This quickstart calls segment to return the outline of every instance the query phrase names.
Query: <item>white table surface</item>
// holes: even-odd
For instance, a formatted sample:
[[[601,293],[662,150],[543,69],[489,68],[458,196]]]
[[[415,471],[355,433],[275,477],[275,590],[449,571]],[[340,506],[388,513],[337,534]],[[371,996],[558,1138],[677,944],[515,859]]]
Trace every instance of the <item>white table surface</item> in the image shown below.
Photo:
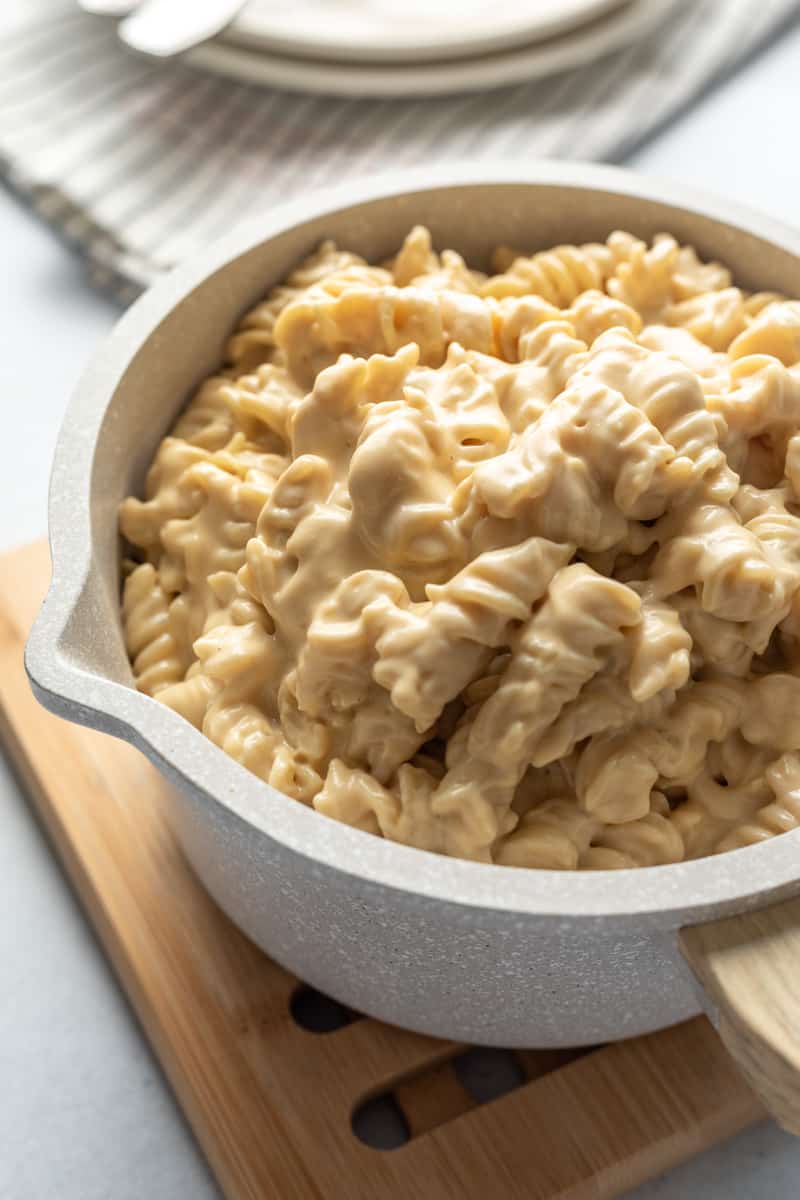
[[[219,1194],[132,1015],[14,780],[0,761],[0,1200],[210,1200]],[[44,532],[48,465],[65,401],[89,353],[115,320],[115,309],[85,286],[81,268],[44,228],[0,191],[0,259],[3,265],[0,312],[3,352],[0,356],[0,548],[20,543]],[[800,111],[800,26],[792,31],[627,160],[644,171],[724,193],[800,224],[800,158],[798,154],[798,115]],[[634,1192],[635,1200],[795,1200],[800,1192],[800,1144],[766,1123]]]

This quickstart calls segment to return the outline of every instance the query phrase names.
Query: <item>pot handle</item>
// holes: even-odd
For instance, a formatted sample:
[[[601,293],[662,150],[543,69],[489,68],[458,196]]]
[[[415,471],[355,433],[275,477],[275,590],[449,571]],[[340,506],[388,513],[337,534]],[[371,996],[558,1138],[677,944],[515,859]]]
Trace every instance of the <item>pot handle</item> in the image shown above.
[[[682,929],[679,935],[680,948],[711,1002],[712,1018],[725,1045],[745,1078],[779,1124],[793,1134],[800,1135],[800,898],[758,911]]]

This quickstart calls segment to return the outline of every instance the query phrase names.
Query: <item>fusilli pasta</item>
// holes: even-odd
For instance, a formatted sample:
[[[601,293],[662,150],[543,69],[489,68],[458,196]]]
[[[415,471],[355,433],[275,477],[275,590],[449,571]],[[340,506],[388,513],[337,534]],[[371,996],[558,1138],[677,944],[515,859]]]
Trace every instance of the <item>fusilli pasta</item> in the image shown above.
[[[156,453],[142,496],[124,501],[119,524],[128,543],[121,617],[136,683],[266,783],[327,816],[405,845],[489,863],[563,870],[651,867],[752,845],[800,826],[800,301],[737,288],[728,270],[661,233],[650,243],[617,231],[603,243],[561,245],[531,254],[500,248],[490,274],[470,268],[454,250],[435,251],[428,230],[418,225],[392,259],[377,267],[327,241],[242,319],[218,373],[200,387]]]

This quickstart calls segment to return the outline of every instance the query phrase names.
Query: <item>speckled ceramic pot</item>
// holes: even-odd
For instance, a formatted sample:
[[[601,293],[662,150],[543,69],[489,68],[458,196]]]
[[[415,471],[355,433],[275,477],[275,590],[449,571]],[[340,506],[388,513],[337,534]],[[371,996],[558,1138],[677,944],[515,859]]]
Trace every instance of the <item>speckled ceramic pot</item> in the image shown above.
[[[679,928],[764,907],[800,893],[800,830],[756,847],[701,861],[640,870],[575,874],[477,865],[398,846],[326,819],[270,788],[239,766],[182,719],[134,689],[120,629],[117,506],[124,496],[139,489],[154,451],[193,388],[219,364],[226,336],[242,312],[327,236],[375,261],[387,256],[416,221],[429,225],[437,244],[452,246],[478,266],[498,241],[533,248],[565,241],[601,240],[615,227],[648,237],[662,229],[731,265],[742,286],[800,294],[800,233],[726,204],[613,169],[555,164],[414,171],[303,198],[243,226],[165,278],[130,309],[87,370],[65,419],[52,476],[50,528],[54,565],[53,585],[28,643],[27,666],[36,694],[53,712],[120,737],[138,746],[174,784],[173,821],[181,842],[200,877],[233,920],[275,959],[317,987],[363,1011],[414,1030],[481,1043],[546,1046],[581,1045],[643,1033],[688,1017],[701,1009],[700,991],[679,947]]]

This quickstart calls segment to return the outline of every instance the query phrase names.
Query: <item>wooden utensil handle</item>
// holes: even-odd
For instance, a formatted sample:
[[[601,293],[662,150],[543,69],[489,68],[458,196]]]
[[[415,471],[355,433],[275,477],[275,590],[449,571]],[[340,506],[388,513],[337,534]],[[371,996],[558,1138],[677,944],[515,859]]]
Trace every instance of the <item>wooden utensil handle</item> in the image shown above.
[[[683,929],[679,936],[680,948],[716,1009],[718,1033],[748,1082],[778,1122],[788,1131],[800,1136],[800,898],[755,912]]]

